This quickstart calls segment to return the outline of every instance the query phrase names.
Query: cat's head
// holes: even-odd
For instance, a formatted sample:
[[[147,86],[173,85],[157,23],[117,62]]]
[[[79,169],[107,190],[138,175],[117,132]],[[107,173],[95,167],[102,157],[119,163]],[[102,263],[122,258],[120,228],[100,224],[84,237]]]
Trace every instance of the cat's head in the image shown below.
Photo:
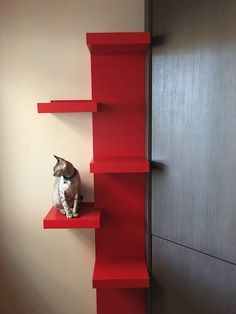
[[[65,176],[66,175],[68,171],[71,166],[73,167],[71,163],[60,157],[54,155],[55,159],[56,157],[57,162],[55,166],[53,168],[53,175],[57,177]]]

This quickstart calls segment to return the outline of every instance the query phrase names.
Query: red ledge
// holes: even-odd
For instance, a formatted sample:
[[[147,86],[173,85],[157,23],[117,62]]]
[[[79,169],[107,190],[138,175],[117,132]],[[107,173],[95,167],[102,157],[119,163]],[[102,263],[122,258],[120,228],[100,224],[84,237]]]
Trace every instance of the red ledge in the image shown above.
[[[52,208],[44,219],[43,221],[43,225],[44,229],[70,228],[100,228],[100,223],[101,211],[97,209],[94,208],[94,203],[81,203],[80,208],[80,213],[78,218],[70,218],[72,219],[67,218],[63,215],[56,209]]]
[[[90,166],[90,172],[93,173],[148,173],[150,169],[149,161],[148,161],[143,157],[129,157],[125,158],[121,157],[119,158],[96,158],[91,161]]]
[[[37,105],[38,109],[38,113],[55,113],[74,112],[97,112],[97,109],[98,105],[96,101],[90,100],[54,100],[49,103],[38,103]]]
[[[87,33],[86,35],[88,48],[92,54],[120,54],[146,53],[150,43],[150,33],[146,32],[126,32],[122,33]]]
[[[144,260],[138,259],[117,259],[119,260],[96,261],[94,269],[93,280],[93,288],[149,288],[149,276],[146,264]]]

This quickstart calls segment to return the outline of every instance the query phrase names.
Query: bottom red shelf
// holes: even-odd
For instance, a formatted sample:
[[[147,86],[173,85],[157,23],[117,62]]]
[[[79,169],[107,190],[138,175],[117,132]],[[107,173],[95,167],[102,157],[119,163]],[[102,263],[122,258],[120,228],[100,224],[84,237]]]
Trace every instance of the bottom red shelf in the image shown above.
[[[44,219],[43,222],[43,226],[45,229],[56,228],[100,228],[100,221],[101,211],[97,209],[94,208],[94,203],[81,203],[80,208],[79,217],[77,218],[73,218],[69,219],[67,218],[59,212],[56,208],[52,208]]]
[[[146,264],[144,260],[138,259],[119,259],[117,260],[113,260],[99,261],[97,260],[95,264],[93,278],[93,288],[149,288],[149,276]]]

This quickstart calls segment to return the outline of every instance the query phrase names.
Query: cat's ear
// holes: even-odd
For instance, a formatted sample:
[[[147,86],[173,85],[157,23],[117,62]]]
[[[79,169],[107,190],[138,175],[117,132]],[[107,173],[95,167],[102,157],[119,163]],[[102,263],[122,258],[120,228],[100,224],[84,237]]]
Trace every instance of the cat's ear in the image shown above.
[[[63,159],[55,155],[53,156],[56,158],[57,162],[60,162],[62,159],[63,161]]]

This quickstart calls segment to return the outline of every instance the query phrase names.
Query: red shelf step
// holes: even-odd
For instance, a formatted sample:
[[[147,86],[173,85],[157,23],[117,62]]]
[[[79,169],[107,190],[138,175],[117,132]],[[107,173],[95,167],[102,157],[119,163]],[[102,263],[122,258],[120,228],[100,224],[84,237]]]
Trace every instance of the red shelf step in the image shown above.
[[[100,261],[96,260],[93,277],[93,288],[149,288],[149,276],[146,264],[144,260],[138,259],[119,259],[117,260],[112,260]]]
[[[54,113],[73,112],[97,112],[97,109],[98,105],[96,101],[90,100],[54,100],[49,103],[38,103],[37,105],[38,109],[38,113]]]
[[[150,33],[146,32],[128,32],[122,33],[116,32],[118,33],[87,33],[87,44],[89,49],[92,54],[117,54],[146,53],[150,43]]]
[[[43,221],[43,225],[44,229],[67,228],[100,228],[100,224],[101,212],[100,210],[94,208],[94,203],[81,203],[80,208],[80,214],[78,218],[73,218],[69,219],[67,218],[59,212],[56,208],[52,208],[46,216]]]
[[[150,169],[149,161],[147,160],[143,157],[121,157],[119,158],[96,158],[91,161],[90,166],[90,172],[93,173],[148,173]]]

